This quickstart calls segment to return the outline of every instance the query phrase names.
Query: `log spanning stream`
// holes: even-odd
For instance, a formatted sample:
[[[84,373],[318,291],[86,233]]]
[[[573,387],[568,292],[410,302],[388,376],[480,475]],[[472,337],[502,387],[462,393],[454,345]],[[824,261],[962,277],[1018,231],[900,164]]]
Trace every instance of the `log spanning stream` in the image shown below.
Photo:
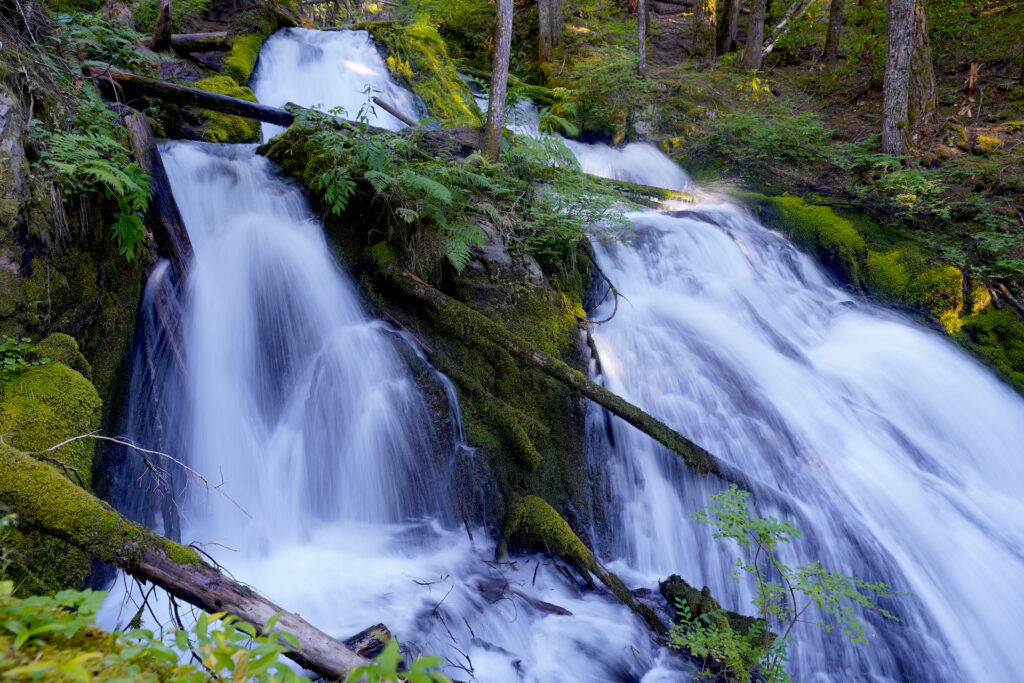
[[[223,485],[238,504],[190,482],[178,531],[144,508],[126,463],[118,505],[159,529],[199,542],[237,577],[339,638],[384,621],[406,646],[447,657],[452,678],[485,681],[665,681],[686,679],[687,665],[655,645],[641,620],[605,592],[581,592],[548,566],[493,564],[493,546],[481,529],[471,543],[458,517],[441,503],[451,461],[398,346],[404,342],[366,314],[348,277],[334,264],[318,221],[299,190],[248,145],[167,143],[162,154],[195,251],[195,262],[180,297],[168,289],[166,268],[156,268],[145,297],[142,335],[126,416],[126,430],[147,443],[171,451]],[[871,622],[866,647],[808,628],[800,630],[791,668],[803,681],[1014,681],[1024,595],[1024,470],[1018,465],[1024,439],[1024,401],[941,336],[836,288],[810,259],[738,208],[712,197],[701,204],[632,216],[636,235],[630,244],[595,244],[600,265],[627,299],[609,323],[593,328],[600,363],[594,377],[702,444],[790,504],[789,509],[760,511],[792,518],[805,535],[787,560],[810,561],[914,593],[891,606],[904,621],[897,624]],[[595,407],[588,416],[591,475],[609,513],[592,540],[600,556],[633,587],[653,587],[672,572],[712,589],[727,607],[749,612],[750,588],[730,582],[734,550],[687,517],[724,484],[694,476],[652,440]],[[366,84],[383,93],[404,113],[417,117],[415,99],[393,83],[366,33],[288,30],[273,35],[262,51],[253,89],[264,104],[339,105],[358,111]],[[622,150],[571,143],[585,171],[679,189],[689,180],[653,147],[638,144]],[[108,624],[125,624],[138,598],[116,583],[104,611]],[[182,322],[179,342],[145,327],[157,308]],[[374,124],[395,129],[403,124],[384,113]],[[605,301],[591,317],[606,318],[612,304]],[[154,614],[163,618],[168,606],[151,600]],[[540,601],[572,613],[554,614]]]

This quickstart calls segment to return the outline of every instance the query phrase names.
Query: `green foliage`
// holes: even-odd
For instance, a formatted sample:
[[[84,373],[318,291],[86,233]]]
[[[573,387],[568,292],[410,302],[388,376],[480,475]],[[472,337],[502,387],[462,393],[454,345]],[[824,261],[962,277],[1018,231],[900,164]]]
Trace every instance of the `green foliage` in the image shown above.
[[[792,630],[797,622],[818,619],[813,623],[827,631],[837,628],[854,643],[866,643],[866,626],[858,616],[858,609],[875,612],[888,619],[898,620],[893,614],[876,604],[876,600],[893,598],[899,596],[885,583],[874,583],[826,570],[816,562],[793,568],[782,563],[778,556],[780,547],[800,538],[801,533],[790,521],[756,516],[748,503],[749,494],[732,484],[729,489],[713,496],[709,505],[692,518],[711,527],[715,538],[730,539],[738,545],[740,552],[732,578],[738,582],[747,577],[754,579],[754,607],[768,626],[763,633],[764,647],[759,661],[761,677],[767,681],[790,681],[785,669],[788,648],[792,641]],[[673,644],[677,647],[693,648],[700,652],[713,652],[722,657],[721,665],[735,667],[754,651],[749,643],[744,645],[713,620],[693,620],[688,624],[684,621],[673,630]],[[770,631],[775,629],[782,635],[772,638]]]
[[[745,683],[751,680],[751,671],[763,656],[765,638],[763,622],[759,621],[744,634],[733,629],[726,618],[726,612],[723,608],[695,615],[686,601],[678,600],[676,604],[677,621],[673,624],[669,638],[669,645],[676,649],[685,650],[706,663],[700,676],[714,679],[722,677],[730,681]]]
[[[1010,310],[997,310],[991,307],[969,318],[955,338],[957,342],[993,367],[998,374],[1020,391],[1024,393],[1024,324]]]
[[[380,652],[369,664],[354,668],[347,678],[345,683],[375,683],[407,681],[411,683],[450,683],[450,679],[436,670],[445,662],[441,656],[419,656],[404,670],[400,670],[401,656],[397,640],[391,638]]]
[[[588,49],[575,63],[573,73],[568,80],[568,84],[575,93],[575,115],[582,129],[612,138],[617,142],[623,141],[629,132],[628,126],[635,112],[645,107],[650,93],[650,82],[636,74],[637,57],[634,49],[615,46],[602,46]]]
[[[865,202],[882,200],[899,219],[920,220],[936,217],[947,221],[952,214],[945,200],[947,189],[940,173],[933,170],[903,165],[906,160],[876,151],[878,146],[877,138],[873,136],[867,141],[843,145],[832,156],[831,163],[849,174],[846,182],[850,192]]]
[[[4,336],[0,342],[0,381],[5,381],[9,379],[15,374],[28,367],[37,366],[47,363],[51,359],[44,357],[37,357],[35,348],[31,345],[31,341],[28,337],[14,338]]]
[[[83,61],[88,60],[100,61],[120,68],[131,69],[143,69],[151,64],[152,58],[135,48],[135,42],[141,35],[119,24],[101,18],[95,14],[85,13],[73,13],[71,14],[57,14],[53,19],[57,34],[52,39],[60,45],[67,48]]]
[[[181,32],[192,25],[207,12],[210,0],[174,0],[172,17],[174,31]],[[128,4],[138,29],[145,34],[151,33],[155,28],[159,2],[155,0],[134,0]]]
[[[73,130],[50,131],[38,119],[30,122],[30,131],[40,146],[38,166],[70,195],[94,193],[116,200],[117,205],[111,230],[120,252],[129,262],[133,259],[136,249],[145,240],[145,230],[142,220],[147,207],[150,191],[149,178],[132,159],[120,138],[118,125],[114,116],[91,91],[80,99]]]
[[[826,160],[827,142],[833,131],[824,127],[818,116],[805,113],[794,116],[752,114],[741,112],[735,112],[709,123],[709,135],[694,148],[692,153],[697,156],[711,155],[728,160],[731,166],[742,172],[751,172],[765,164],[785,163],[804,166],[822,163]]]

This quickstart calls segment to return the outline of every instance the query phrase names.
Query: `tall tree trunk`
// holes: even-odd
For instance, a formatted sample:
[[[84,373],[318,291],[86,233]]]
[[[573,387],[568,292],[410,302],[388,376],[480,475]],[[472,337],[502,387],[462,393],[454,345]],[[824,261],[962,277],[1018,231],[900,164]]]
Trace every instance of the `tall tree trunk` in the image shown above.
[[[899,156],[907,154],[909,150],[907,134],[911,59],[915,0],[888,0],[887,17],[887,48],[883,90],[882,135],[882,150],[886,153]]]
[[[490,158],[496,160],[500,155],[504,124],[504,115],[511,47],[513,15],[513,0],[497,0],[498,11],[495,34],[492,74],[485,138],[485,151]]]
[[[171,0],[160,0],[158,8],[158,12],[155,29],[152,40],[152,49],[155,51],[163,50],[170,46],[171,37],[173,29],[172,12],[172,4]]]
[[[716,29],[717,19],[716,10],[717,0],[694,0],[693,33],[691,53],[694,58],[705,63],[712,63],[716,56]]]
[[[551,37],[553,50],[557,50],[563,44],[563,27],[562,0],[549,0],[550,4]]]
[[[647,25],[646,19],[648,0],[638,0],[637,9],[637,29],[638,51],[638,73],[642,76],[646,75],[647,68],[646,59]]]
[[[836,62],[838,55],[838,50],[841,37],[844,17],[844,0],[832,0],[830,7],[829,20],[823,58],[824,62],[831,64]]]
[[[767,5],[767,0],[754,0],[754,4],[748,25],[747,37],[743,61],[744,69],[753,70],[760,69],[761,64],[765,25],[765,17]]]
[[[735,45],[738,28],[738,21],[742,3],[742,0],[725,0],[723,11],[717,29],[717,50],[718,54],[724,54],[733,50]]]
[[[539,52],[540,62],[545,63],[550,62],[552,49],[552,0],[538,0],[538,24]]]
[[[916,142],[935,125],[937,113],[937,87],[933,60],[927,28],[926,13],[922,0],[916,0],[914,7],[914,19],[910,68],[908,104],[908,133],[912,142]]]

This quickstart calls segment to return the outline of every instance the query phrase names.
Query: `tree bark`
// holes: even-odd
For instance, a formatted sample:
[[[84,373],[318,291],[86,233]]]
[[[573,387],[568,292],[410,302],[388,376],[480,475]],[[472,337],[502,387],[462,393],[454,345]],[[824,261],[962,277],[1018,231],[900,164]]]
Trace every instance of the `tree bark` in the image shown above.
[[[538,25],[539,29],[538,38],[539,55],[541,63],[546,63],[551,60],[552,44],[552,37],[551,0],[538,0]]]
[[[646,20],[648,4],[648,0],[638,0],[637,9],[637,31],[638,53],[638,64],[637,68],[639,75],[645,76],[647,71],[647,51],[646,47],[647,39],[647,24]]]
[[[286,110],[203,90],[158,80],[111,68],[85,67],[85,74],[97,79],[102,87],[116,85],[123,92],[122,100],[147,96],[159,98],[177,105],[193,106],[284,126],[290,126],[294,119],[294,114]]]
[[[205,563],[193,549],[176,544],[123,517],[106,504],[71,482],[53,467],[0,443],[0,503],[17,513],[21,522],[65,541],[143,581],[150,581],[170,593],[208,612],[226,612],[247,621],[260,631],[273,615],[283,612],[275,630],[291,633],[298,639],[302,649],[287,651],[286,657],[330,680],[345,679],[351,670],[368,661],[294,613],[290,613]]]
[[[926,13],[922,0],[916,0],[914,7],[914,21],[910,67],[908,103],[908,129],[911,142],[916,143],[934,127],[937,116],[937,89],[933,58],[928,35]]]
[[[823,60],[825,63],[832,64],[836,62],[838,55],[838,49],[841,37],[844,17],[844,0],[832,0],[830,6],[829,19],[824,50]]]
[[[556,50],[562,46],[563,42],[563,27],[562,0],[550,0],[550,8],[551,40],[553,50]]]
[[[717,50],[718,54],[724,54],[734,50],[737,36],[739,15],[741,10],[742,0],[725,0],[724,8],[722,13],[722,17],[718,24],[717,31]]]
[[[170,41],[173,29],[172,12],[172,4],[171,0],[159,0],[158,13],[154,32],[151,43],[152,49],[156,51],[163,50],[170,46]]]
[[[750,70],[757,70],[761,67],[767,0],[754,0],[753,9],[749,21],[743,63],[744,68]]]
[[[187,270],[193,254],[190,238],[171,191],[170,182],[154,139],[153,133],[146,116],[137,112],[132,112],[123,117],[133,155],[140,168],[151,176],[151,194],[146,216],[146,221],[158,244],[170,262],[179,283],[184,283]]]
[[[887,12],[887,48],[883,90],[882,135],[882,152],[898,156],[906,155],[909,151],[908,140],[908,114],[910,69],[915,0],[889,0]]]
[[[513,0],[498,0],[498,14],[496,23],[491,83],[485,133],[485,152],[492,160],[497,160],[500,156],[504,125],[504,114],[511,47],[513,12]]]
[[[694,0],[693,33],[691,47],[691,54],[693,58],[706,64],[712,63],[716,57],[717,19],[716,0]]]
[[[211,33],[174,34],[169,35],[168,46],[177,52],[193,52],[224,51],[232,49],[233,39],[227,32],[213,32]],[[154,38],[147,38],[140,41],[143,46],[154,49]]]
[[[458,331],[468,343],[477,342],[480,337],[504,349],[514,357],[528,364],[606,409],[676,453],[690,469],[701,475],[714,474],[751,490],[751,486],[742,475],[697,444],[678,433],[659,420],[555,358],[518,340],[507,330],[482,314],[455,300],[407,272],[392,271],[389,275],[390,282],[400,291],[426,304],[437,313],[439,320],[458,319]]]

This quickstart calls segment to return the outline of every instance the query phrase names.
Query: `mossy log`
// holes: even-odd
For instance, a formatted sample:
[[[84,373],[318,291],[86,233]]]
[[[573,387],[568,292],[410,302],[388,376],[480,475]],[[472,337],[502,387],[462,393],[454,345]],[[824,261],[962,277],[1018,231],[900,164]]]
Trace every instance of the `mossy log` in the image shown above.
[[[211,32],[207,33],[173,34],[169,36],[169,46],[173,51],[186,53],[197,52],[220,51],[231,50],[233,43],[233,38],[226,32]],[[153,48],[153,38],[148,38],[140,41],[143,46],[149,48]]]
[[[122,101],[140,97],[154,97],[177,105],[192,106],[283,126],[290,126],[296,115],[287,110],[258,103],[250,102],[243,99],[159,80],[116,69],[104,67],[89,66],[84,69],[87,75],[97,79],[100,85],[108,89],[115,87],[123,93]]]
[[[141,169],[150,175],[151,196],[146,218],[157,242],[171,263],[179,283],[184,283],[186,270],[193,254],[191,242],[183,220],[172,193],[170,183],[150,125],[145,115],[133,111],[122,118],[135,159]]]
[[[608,410],[679,455],[690,469],[702,475],[714,474],[728,481],[733,481],[741,485],[745,479],[702,447],[673,430],[662,422],[559,360],[518,340],[499,324],[450,297],[407,272],[392,271],[389,276],[399,289],[427,304],[444,318],[458,320],[467,341],[472,343],[475,336],[479,335],[503,348],[516,358],[530,365]]]
[[[72,483],[54,468],[6,445],[0,443],[0,503],[17,513],[21,522],[67,542],[143,581],[150,581],[173,595],[209,612],[228,612],[261,629],[274,614],[283,613],[275,629],[290,633],[298,639],[302,648],[285,653],[295,662],[330,680],[345,679],[352,668],[365,664],[367,660],[296,614],[288,612],[205,563],[193,549],[176,544],[123,517],[108,505]]]

